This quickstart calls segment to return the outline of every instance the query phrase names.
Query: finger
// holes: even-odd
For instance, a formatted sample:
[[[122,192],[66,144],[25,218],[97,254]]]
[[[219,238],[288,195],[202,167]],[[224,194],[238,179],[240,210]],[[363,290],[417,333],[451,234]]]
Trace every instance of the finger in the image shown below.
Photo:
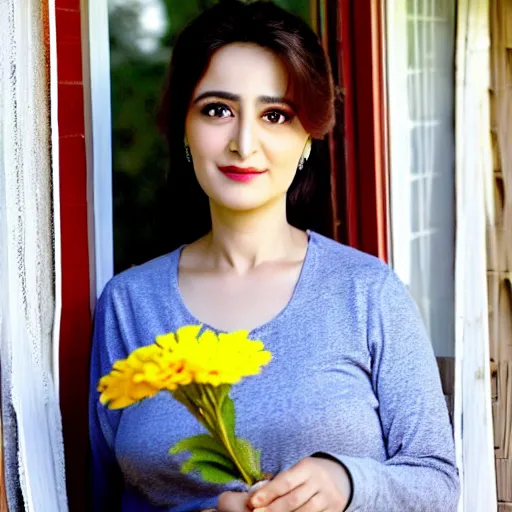
[[[297,487],[289,493],[274,500],[270,505],[254,510],[254,512],[291,512],[299,509],[311,499],[319,491],[318,486],[310,480]]]
[[[278,498],[287,494],[307,481],[310,475],[310,466],[301,461],[290,469],[278,474],[274,479],[257,491],[254,495],[249,498],[249,505],[253,508],[260,508],[268,505]]]
[[[262,480],[264,481],[260,481],[250,487],[248,494],[249,494],[249,497],[253,496],[257,491],[269,482],[269,480]]]
[[[227,491],[229,492],[222,493],[218,500],[217,507],[218,512],[235,512],[248,511],[247,504],[248,493],[244,492],[231,492]]]
[[[327,512],[329,508],[326,497],[322,493],[318,493],[313,496],[305,503],[301,507],[293,512]]]

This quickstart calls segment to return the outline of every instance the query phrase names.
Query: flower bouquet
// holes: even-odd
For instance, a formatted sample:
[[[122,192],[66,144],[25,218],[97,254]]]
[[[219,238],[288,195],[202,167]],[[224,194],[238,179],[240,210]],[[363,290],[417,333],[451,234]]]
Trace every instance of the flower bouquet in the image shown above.
[[[272,356],[270,352],[264,350],[263,342],[250,340],[246,331],[216,334],[208,329],[201,333],[201,324],[181,327],[177,332],[157,336],[154,344],[134,350],[127,358],[114,363],[111,372],[99,380],[100,402],[112,409],[120,409],[156,395],[160,391],[167,391],[190,412],[205,428],[207,433],[180,440],[170,450],[171,455],[187,451],[191,456],[181,465],[181,472],[188,473],[197,470],[205,481],[221,484],[241,479],[250,486],[266,478],[261,469],[260,460],[260,451],[255,449],[248,440],[235,437],[235,406],[229,395],[232,385],[239,382],[245,377],[259,374],[262,367],[269,363]]]

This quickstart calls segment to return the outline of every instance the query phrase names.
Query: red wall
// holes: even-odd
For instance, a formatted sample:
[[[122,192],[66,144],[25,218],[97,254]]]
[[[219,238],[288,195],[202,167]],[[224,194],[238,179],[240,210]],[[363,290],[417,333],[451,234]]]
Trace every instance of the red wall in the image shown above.
[[[60,392],[66,461],[67,484],[70,512],[86,510],[88,446],[87,413],[88,377],[91,323],[89,295],[89,269],[87,227],[86,165],[81,45],[80,10],[80,0],[56,0],[57,51],[58,63],[58,88],[61,224],[62,258],[62,309],[60,349]]]

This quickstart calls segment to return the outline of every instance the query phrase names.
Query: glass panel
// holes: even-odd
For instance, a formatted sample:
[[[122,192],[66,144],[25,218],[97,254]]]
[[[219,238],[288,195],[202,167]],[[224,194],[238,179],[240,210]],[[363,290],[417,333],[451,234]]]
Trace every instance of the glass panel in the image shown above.
[[[164,224],[173,221],[166,217],[164,195],[167,169],[166,146],[156,127],[156,113],[173,44],[179,31],[202,10],[213,4],[216,0],[109,0],[109,19],[111,62],[113,145],[114,244],[115,273],[135,264],[139,264],[166,251],[164,232]],[[277,4],[309,20],[309,0],[278,0]],[[184,222],[182,218],[174,222]]]
[[[394,268],[408,286],[420,309],[430,333],[436,357],[454,357],[454,263],[455,211],[454,85],[455,0],[395,0],[388,4],[388,64],[391,168],[390,184],[392,256]]]

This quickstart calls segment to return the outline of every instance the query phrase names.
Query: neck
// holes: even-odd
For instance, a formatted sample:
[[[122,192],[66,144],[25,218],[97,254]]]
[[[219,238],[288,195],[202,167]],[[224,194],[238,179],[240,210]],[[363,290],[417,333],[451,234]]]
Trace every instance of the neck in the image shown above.
[[[216,204],[211,203],[212,230],[206,239],[208,251],[213,257],[213,262],[215,266],[234,269],[241,274],[264,262],[290,258],[300,252],[306,242],[305,234],[288,224],[286,217],[286,199],[285,197],[256,210],[240,212],[226,209]]]

